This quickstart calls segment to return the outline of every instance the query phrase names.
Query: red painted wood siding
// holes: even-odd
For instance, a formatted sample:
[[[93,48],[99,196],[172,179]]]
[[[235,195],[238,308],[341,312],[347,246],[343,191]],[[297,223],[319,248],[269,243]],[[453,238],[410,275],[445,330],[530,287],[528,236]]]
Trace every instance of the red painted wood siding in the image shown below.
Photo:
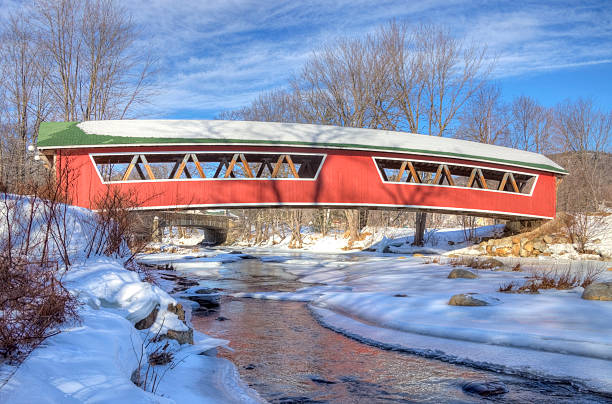
[[[62,150],[63,156],[58,159],[68,164],[71,170],[79,170],[75,188],[72,194],[72,201],[76,205],[93,209],[92,202],[110,186],[136,192],[144,207],[201,206],[223,206],[288,204],[313,205],[331,205],[412,206],[480,211],[502,214],[551,218],[555,216],[556,202],[556,177],[550,173],[489,163],[405,154],[326,149],[252,147],[194,146],[186,147],[174,146],[170,147],[141,147],[99,148]],[[226,151],[328,154],[317,180],[279,180],[205,179],[109,184],[102,184],[88,153],[144,153],[161,151]],[[386,158],[399,158],[474,165],[485,167],[517,171],[540,175],[531,195],[507,193],[475,189],[409,184],[383,183],[371,156]]]

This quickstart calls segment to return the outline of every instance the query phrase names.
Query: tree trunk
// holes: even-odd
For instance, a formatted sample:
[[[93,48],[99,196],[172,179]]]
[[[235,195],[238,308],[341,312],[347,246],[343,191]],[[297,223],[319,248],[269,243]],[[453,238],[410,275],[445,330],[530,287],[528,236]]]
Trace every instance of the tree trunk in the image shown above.
[[[415,220],[415,234],[414,236],[413,245],[418,246],[424,246],[424,235],[426,227],[427,217],[427,212],[417,212]]]
[[[349,238],[349,245],[355,241],[359,240],[359,211],[354,209],[345,209],[345,216],[347,221],[347,225]]]

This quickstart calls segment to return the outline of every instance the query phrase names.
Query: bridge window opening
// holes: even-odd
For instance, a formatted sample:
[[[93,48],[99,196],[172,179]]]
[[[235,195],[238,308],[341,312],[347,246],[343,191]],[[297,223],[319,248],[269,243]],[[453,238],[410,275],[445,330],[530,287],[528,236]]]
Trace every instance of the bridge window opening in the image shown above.
[[[92,155],[96,168],[105,182],[182,179],[314,179],[323,163],[324,155],[280,154],[244,153],[212,153],[158,153],[114,155]]]
[[[442,163],[419,161],[398,160],[375,158],[376,164],[384,182],[389,183],[409,183],[459,187],[492,190],[515,193],[529,194],[535,183],[536,176],[532,174],[512,172],[481,167],[473,167]]]

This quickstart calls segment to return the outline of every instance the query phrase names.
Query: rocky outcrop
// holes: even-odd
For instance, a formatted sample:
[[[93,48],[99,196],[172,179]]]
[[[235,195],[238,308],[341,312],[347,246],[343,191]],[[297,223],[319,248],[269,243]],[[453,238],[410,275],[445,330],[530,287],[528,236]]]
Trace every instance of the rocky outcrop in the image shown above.
[[[560,235],[539,235],[528,233],[497,239],[492,239],[484,241],[474,247],[480,253],[493,256],[506,257],[529,257],[548,256],[553,255],[549,245],[556,244],[564,244],[569,243],[568,239]]]
[[[612,301],[612,282],[602,282],[600,283],[594,283],[586,287],[582,295],[582,299],[591,300]]]
[[[478,278],[478,276],[472,272],[468,270],[459,268],[455,268],[449,273],[448,278],[449,279],[455,279],[459,278],[470,279],[474,279]]]

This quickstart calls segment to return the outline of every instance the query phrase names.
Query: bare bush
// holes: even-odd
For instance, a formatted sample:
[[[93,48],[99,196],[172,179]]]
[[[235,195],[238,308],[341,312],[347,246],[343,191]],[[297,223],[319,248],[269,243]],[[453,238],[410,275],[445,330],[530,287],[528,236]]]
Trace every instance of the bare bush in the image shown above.
[[[566,290],[581,287],[585,288],[597,280],[604,269],[600,269],[593,265],[588,265],[584,268],[576,269],[571,265],[565,269],[559,269],[537,270],[533,272],[531,276],[525,283],[521,284],[518,282],[511,282],[501,285],[498,290],[502,292],[531,293],[537,293],[541,290],[551,289]]]
[[[606,231],[605,220],[604,216],[599,215],[577,214],[571,215],[567,214],[561,218],[562,228],[563,232],[568,236],[571,242],[575,245],[578,252],[583,253],[588,253],[587,245],[596,239],[604,235]]]
[[[131,211],[135,206],[139,206],[140,202],[134,193],[123,192],[116,188],[109,187],[106,192],[100,195],[93,203],[96,213],[90,220],[89,226],[90,230],[87,240],[86,257],[100,255],[113,256],[119,258],[126,258],[125,263],[130,262],[137,253],[143,249],[146,243],[138,236],[139,230],[137,221]]]

